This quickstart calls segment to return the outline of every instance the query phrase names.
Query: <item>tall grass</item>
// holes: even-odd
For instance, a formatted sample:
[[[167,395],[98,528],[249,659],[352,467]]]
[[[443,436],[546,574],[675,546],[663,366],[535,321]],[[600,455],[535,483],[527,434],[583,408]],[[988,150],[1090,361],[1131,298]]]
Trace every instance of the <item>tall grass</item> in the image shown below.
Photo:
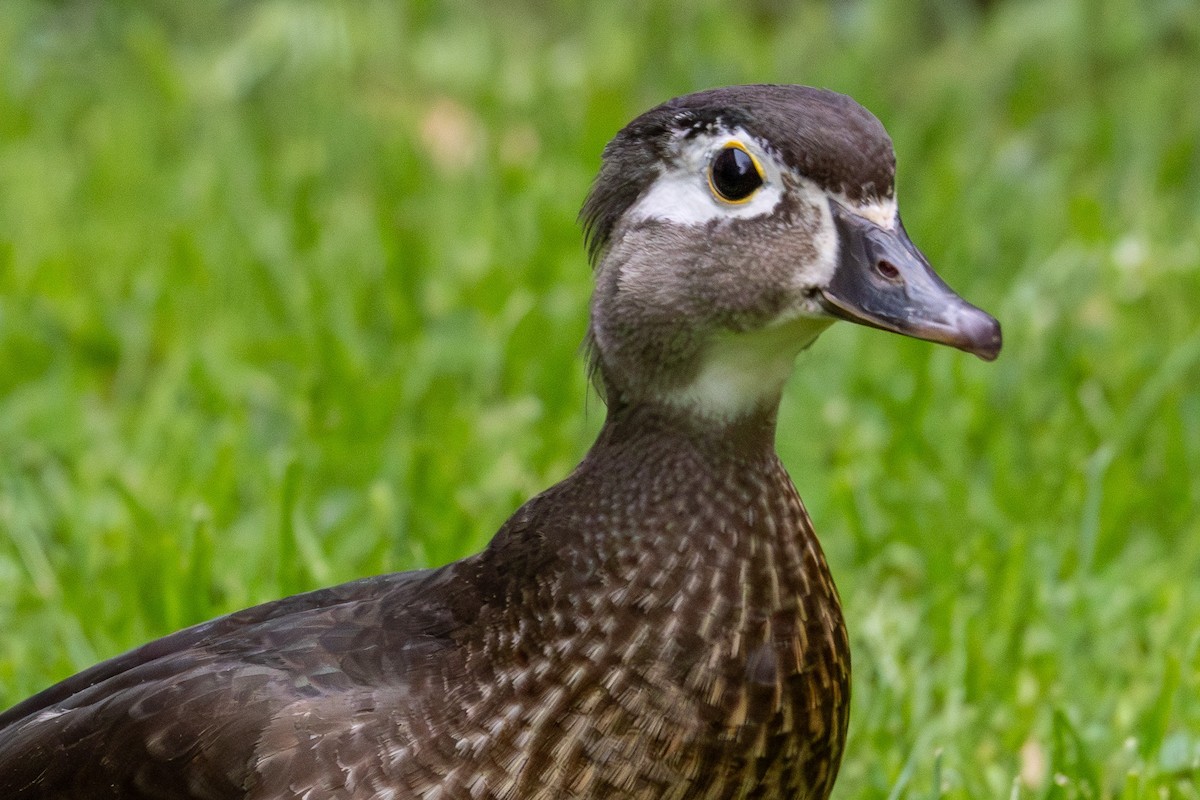
[[[462,3],[10,2],[0,20],[0,706],[153,636],[252,603],[366,574],[440,563],[478,549],[518,503],[568,472],[604,417],[578,357],[590,280],[574,219],[606,140],[631,116],[675,94],[717,84],[765,81],[819,84],[855,95],[885,121],[897,144],[901,204],[909,232],[952,285],[1003,320],[1007,348],[998,363],[841,325],[801,358],[781,414],[779,447],[812,511],[843,593],[855,652],[855,711],[838,798],[1194,798],[1200,795],[1200,321],[1200,13],[1191,2],[867,0],[823,3],[520,3],[492,10]]]

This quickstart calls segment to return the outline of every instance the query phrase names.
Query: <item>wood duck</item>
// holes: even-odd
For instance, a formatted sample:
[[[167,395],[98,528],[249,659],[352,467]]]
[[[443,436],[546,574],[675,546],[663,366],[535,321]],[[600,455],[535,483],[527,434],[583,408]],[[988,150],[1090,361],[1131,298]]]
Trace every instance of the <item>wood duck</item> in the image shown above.
[[[954,346],[991,361],[1001,346],[999,323],[949,290],[909,239],[896,211],[893,146],[879,121],[847,96],[806,87],[759,85],[711,89],[672,100],[637,117],[611,141],[582,215],[596,279],[588,340],[594,374],[609,407],[598,441],[570,476],[520,507],[482,552],[440,568],[380,576],[260,605],[167,636],[71,677],[0,714],[0,798],[352,798],[510,800],[585,798],[824,800],[830,792],[842,755],[849,699],[850,654],[837,594],[805,509],[773,446],[777,406],[795,357],[837,318]]]

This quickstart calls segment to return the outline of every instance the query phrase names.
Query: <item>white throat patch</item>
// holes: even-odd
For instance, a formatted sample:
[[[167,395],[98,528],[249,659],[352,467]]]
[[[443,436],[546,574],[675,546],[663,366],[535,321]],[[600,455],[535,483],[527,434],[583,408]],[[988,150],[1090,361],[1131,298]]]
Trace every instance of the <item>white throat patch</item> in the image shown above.
[[[684,387],[666,393],[661,399],[668,403],[705,417],[730,421],[752,412],[766,404],[776,402],[800,352],[809,346],[834,320],[830,318],[795,316],[749,332],[721,334],[709,344],[701,367],[694,379]]]
[[[780,166],[745,130],[736,129],[729,132],[696,136],[683,142],[681,156],[663,171],[627,214],[634,221],[654,220],[696,226],[720,219],[742,219],[768,215],[775,210],[784,194]],[[763,184],[747,202],[731,203],[717,199],[709,188],[708,173],[713,157],[731,142],[740,143],[757,161],[763,170]]]

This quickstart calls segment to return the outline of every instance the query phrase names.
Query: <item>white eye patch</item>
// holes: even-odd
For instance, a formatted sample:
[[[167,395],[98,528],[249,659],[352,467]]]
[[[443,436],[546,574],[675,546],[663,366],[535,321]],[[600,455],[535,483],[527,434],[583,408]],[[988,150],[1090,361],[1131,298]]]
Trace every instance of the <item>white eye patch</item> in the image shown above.
[[[782,198],[783,188],[780,169],[776,162],[760,148],[746,132],[740,130],[714,135],[701,135],[684,142],[681,156],[664,170],[628,213],[634,221],[655,220],[698,227],[714,220],[753,218],[773,213]],[[734,203],[723,201],[715,196],[709,182],[709,171],[713,158],[732,142],[737,142],[751,154],[761,168],[763,184],[748,200]]]
[[[894,195],[886,198],[872,200],[864,202],[855,202],[850,200],[842,194],[838,193],[829,196],[846,208],[878,225],[885,230],[891,231],[895,229],[898,221],[898,210]]]

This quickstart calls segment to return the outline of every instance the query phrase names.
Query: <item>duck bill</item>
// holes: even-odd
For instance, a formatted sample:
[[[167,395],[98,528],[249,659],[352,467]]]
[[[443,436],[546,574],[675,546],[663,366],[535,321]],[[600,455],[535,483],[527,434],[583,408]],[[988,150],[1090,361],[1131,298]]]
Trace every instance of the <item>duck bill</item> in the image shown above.
[[[962,299],[932,269],[925,258],[911,241],[898,218],[893,228],[887,229],[833,202],[831,206],[839,237],[839,263],[828,285],[821,290],[821,301],[826,312],[837,318],[954,347],[991,362],[999,355],[1002,341],[1000,325],[992,316]]]

